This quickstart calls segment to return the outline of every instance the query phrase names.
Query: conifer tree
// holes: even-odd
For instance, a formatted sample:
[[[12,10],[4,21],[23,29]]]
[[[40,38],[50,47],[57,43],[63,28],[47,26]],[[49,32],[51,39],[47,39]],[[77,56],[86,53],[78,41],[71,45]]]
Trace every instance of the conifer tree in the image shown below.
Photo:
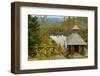
[[[39,27],[40,25],[37,20],[38,18],[36,16],[32,17],[31,15],[28,15],[28,48],[29,52],[34,52],[32,53],[36,54],[36,48],[35,47],[40,45],[41,41],[41,39],[39,33]]]

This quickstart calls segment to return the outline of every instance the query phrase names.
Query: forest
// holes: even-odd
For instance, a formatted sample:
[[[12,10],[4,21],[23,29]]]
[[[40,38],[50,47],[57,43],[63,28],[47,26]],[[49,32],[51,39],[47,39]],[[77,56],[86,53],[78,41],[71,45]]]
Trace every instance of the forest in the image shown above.
[[[47,60],[62,59],[67,59],[68,57],[67,58],[68,53],[67,48],[66,48],[53,40],[53,39],[49,37],[52,36],[62,36],[66,37],[70,34],[72,33],[72,28],[75,24],[76,25],[80,28],[79,32],[81,37],[86,41],[84,42],[88,42],[88,19],[87,17],[83,17],[69,16],[63,16],[62,15],[61,20],[56,21],[56,17],[58,16],[55,16],[55,18],[51,17],[52,20],[50,22],[49,16],[45,16],[44,14],[44,16],[34,15],[28,15],[28,60]]]

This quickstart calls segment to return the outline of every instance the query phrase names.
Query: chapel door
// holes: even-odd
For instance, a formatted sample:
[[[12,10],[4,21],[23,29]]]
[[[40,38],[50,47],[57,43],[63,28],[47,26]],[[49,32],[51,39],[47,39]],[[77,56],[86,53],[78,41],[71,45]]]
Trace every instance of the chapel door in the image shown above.
[[[75,52],[79,52],[79,47],[80,46],[76,45],[74,47]]]

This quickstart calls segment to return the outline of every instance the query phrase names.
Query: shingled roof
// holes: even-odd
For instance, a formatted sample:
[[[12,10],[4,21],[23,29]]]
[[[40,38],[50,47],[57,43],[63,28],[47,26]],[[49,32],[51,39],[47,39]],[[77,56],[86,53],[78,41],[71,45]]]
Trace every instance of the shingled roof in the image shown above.
[[[86,43],[79,34],[80,33],[74,32],[72,34],[68,36],[67,41],[68,41],[67,45],[86,45]],[[76,25],[72,28],[75,29],[79,29]]]

